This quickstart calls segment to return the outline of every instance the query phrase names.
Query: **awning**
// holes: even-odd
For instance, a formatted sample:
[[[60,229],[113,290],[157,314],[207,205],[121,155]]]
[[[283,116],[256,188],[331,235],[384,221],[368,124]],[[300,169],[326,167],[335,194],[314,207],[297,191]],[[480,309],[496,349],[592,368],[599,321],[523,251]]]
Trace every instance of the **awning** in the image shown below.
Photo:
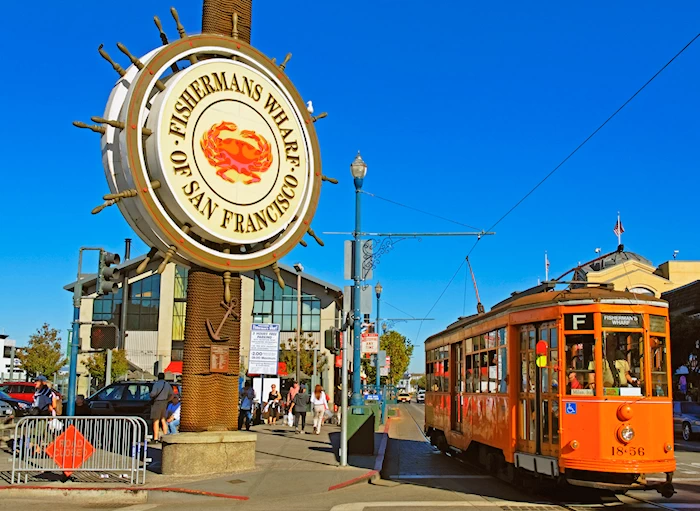
[[[183,362],[181,361],[172,361],[166,368],[164,372],[167,373],[177,374],[181,375],[182,373]]]

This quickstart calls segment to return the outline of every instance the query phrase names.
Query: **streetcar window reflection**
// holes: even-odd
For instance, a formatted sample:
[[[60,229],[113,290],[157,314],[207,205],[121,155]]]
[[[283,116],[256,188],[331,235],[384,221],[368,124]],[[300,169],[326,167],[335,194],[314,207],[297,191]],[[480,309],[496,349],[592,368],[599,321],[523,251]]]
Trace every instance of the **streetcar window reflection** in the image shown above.
[[[594,395],[595,363],[594,353],[595,339],[592,334],[577,334],[575,335],[567,335],[565,351],[567,378],[567,394],[572,395]]]
[[[664,397],[668,396],[668,378],[666,368],[667,366],[666,341],[665,337],[651,336],[650,341],[651,365],[651,375],[652,379],[651,386],[653,396]]]

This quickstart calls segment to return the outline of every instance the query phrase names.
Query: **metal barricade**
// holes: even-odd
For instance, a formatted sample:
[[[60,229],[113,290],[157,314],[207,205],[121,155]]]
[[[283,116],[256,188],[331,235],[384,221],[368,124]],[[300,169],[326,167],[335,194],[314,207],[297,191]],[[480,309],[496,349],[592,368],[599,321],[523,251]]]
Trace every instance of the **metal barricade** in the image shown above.
[[[11,484],[26,482],[31,474],[50,472],[63,472],[68,476],[76,472],[92,472],[108,478],[112,482],[116,480],[133,484],[144,484],[147,464],[147,440],[148,428],[144,419],[137,417],[23,417],[17,422],[14,433]]]

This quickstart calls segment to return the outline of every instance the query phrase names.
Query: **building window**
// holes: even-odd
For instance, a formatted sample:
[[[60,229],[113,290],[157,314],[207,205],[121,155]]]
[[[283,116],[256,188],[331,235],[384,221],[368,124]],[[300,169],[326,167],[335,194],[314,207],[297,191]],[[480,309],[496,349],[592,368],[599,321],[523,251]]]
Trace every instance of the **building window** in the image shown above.
[[[263,276],[264,289],[260,287],[259,279],[255,279],[255,285],[253,315],[253,322],[258,323],[269,323],[280,324],[282,331],[292,332],[296,330],[297,304],[297,297],[296,290],[287,285],[283,290],[276,280]],[[301,330],[305,332],[319,332],[321,328],[321,306],[320,299],[313,295],[302,293],[302,319]]]
[[[119,326],[122,303],[122,291],[121,286],[116,293],[100,296],[94,299],[93,306],[93,321],[104,321]]]
[[[177,264],[175,274],[174,303],[173,312],[172,341],[184,341],[186,308],[188,273],[188,269]]]
[[[157,331],[158,327],[159,298],[160,284],[160,274],[154,274],[136,282],[130,283],[129,288],[129,301],[127,309],[127,330],[132,331]]]

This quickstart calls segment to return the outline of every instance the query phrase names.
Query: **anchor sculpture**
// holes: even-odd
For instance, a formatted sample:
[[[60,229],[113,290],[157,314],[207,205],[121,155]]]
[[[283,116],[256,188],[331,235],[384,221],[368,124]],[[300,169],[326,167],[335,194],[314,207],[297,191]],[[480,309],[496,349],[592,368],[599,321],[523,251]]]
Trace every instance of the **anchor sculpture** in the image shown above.
[[[234,319],[239,320],[238,315],[233,311],[236,305],[236,300],[231,300],[228,305],[223,300],[221,303],[222,306],[227,309],[225,313],[221,322],[215,331],[211,322],[209,319],[206,319],[206,326],[209,334],[213,341],[222,342],[229,340],[228,336],[220,336],[220,333],[226,321],[230,315],[233,315]]]

